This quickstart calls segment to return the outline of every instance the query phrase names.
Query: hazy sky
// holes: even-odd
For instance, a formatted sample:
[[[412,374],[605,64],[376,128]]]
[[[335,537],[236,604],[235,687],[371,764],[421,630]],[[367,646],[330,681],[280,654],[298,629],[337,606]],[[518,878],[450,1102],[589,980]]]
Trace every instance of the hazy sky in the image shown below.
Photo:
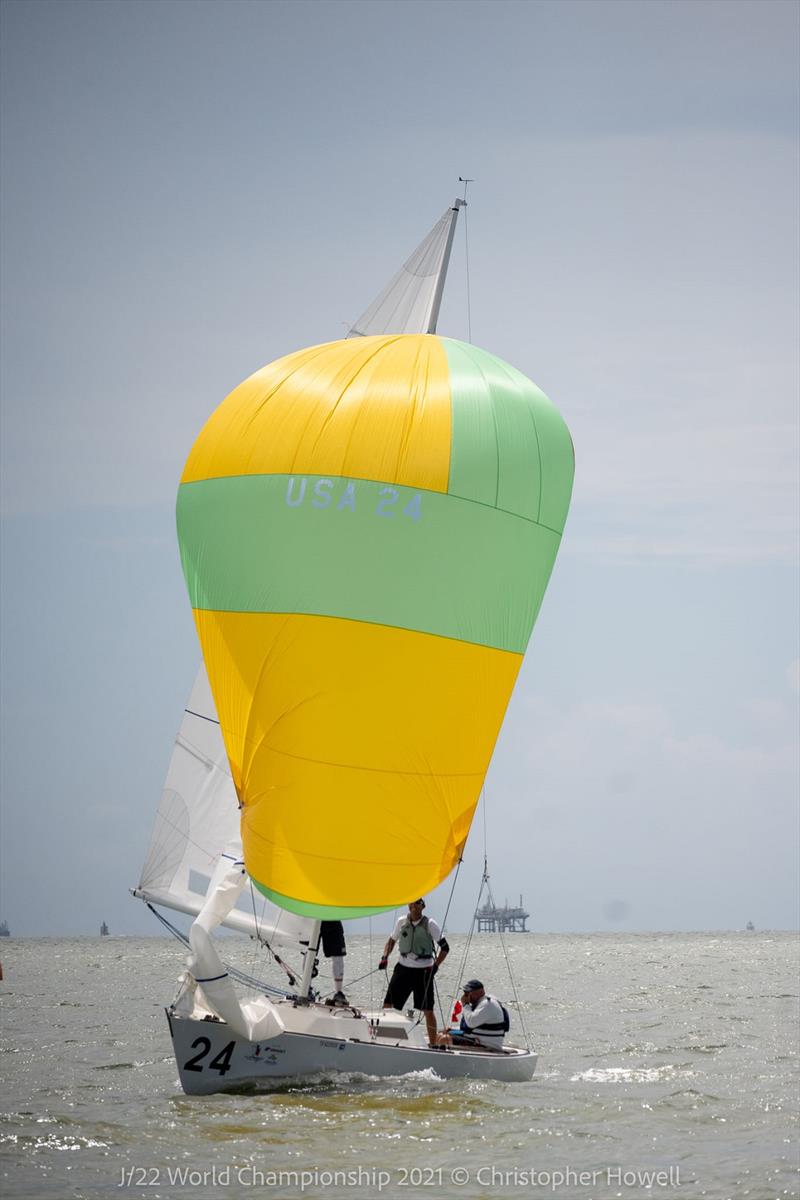
[[[560,556],[487,781],[490,866],[498,899],[524,894],[536,930],[787,927],[798,925],[798,12],[792,1],[676,2],[308,3],[81,3],[2,3],[3,798],[1,914],[18,934],[95,932],[105,918],[115,932],[154,932],[152,917],[125,890],[137,882],[175,733],[200,658],[174,536],[174,499],[183,462],[201,424],[232,387],[264,363],[302,346],[341,336],[457,193],[458,174],[474,176],[468,207],[473,340],[529,374],[560,407],[577,445],[575,496]],[[439,332],[467,337],[463,227],[457,241]],[[451,927],[466,927],[481,871],[481,819],[471,837]]]

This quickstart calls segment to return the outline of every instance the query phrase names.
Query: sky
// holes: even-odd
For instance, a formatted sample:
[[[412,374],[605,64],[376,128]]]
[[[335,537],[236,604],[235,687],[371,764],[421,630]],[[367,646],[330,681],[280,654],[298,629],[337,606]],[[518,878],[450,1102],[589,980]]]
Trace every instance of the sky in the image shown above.
[[[564,541],[486,782],[486,843],[495,898],[524,899],[534,931],[798,928],[798,512],[798,6],[783,0],[358,3],[171,2],[135,4],[3,0],[2,9],[2,841],[0,915],[18,935],[55,935],[156,932],[152,918],[126,891],[137,883],[177,727],[200,657],[177,554],[173,505],[183,462],[205,418],[237,383],[274,357],[342,335],[459,192],[458,175],[471,176],[468,216],[471,340],[527,373],[557,404],[576,442],[576,485]],[[483,817],[476,818],[448,922],[453,930],[468,928],[483,866]],[[438,332],[467,339],[467,250],[461,223]],[[449,881],[427,909],[441,917]]]

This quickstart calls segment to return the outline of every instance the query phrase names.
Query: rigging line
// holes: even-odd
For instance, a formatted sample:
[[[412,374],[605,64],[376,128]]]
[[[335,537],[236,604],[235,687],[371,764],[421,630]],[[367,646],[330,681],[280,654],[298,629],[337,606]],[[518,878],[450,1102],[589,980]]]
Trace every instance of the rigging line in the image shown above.
[[[223,962],[230,977],[245,986],[251,987],[263,992],[289,998],[295,994],[273,986]],[[191,949],[189,938],[173,924],[149,902],[145,902],[149,909],[173,936],[186,947]]]
[[[463,858],[460,857],[457,866],[450,892],[443,920],[441,926],[442,937],[444,936],[447,924],[447,920],[452,902]],[[439,990],[435,985],[435,975],[433,978],[435,994],[438,1004],[443,1025],[445,1021],[445,1015]]]
[[[188,948],[190,945],[188,937],[184,934],[156,909],[149,901],[145,901],[147,907],[165,927],[174,936]]]
[[[487,797],[485,785],[483,791],[483,832],[484,854],[484,876],[488,881],[488,859],[487,820]]]
[[[531,1049],[524,1018],[522,1007],[517,989],[516,982],[506,946],[501,921],[498,925],[498,932],[500,936],[507,971],[511,984],[526,1049]],[[496,904],[487,878],[487,889],[489,902],[492,908],[496,908]]]
[[[379,968],[373,968],[373,969],[356,978],[348,981],[348,986],[352,986],[362,981],[367,978],[370,978],[379,972]]]
[[[477,899],[469,931],[465,945],[461,961],[458,978],[459,980],[463,979],[466,968],[466,963],[476,923],[476,915],[479,908],[485,884],[488,882],[488,876],[485,872],[482,877]],[[455,1002],[460,997],[457,991],[452,998],[450,1010],[452,1012],[455,1006]]]
[[[262,936],[260,922],[256,907],[256,899],[252,879],[248,876],[248,883],[254,920],[256,944],[257,948],[263,945],[271,954],[271,947],[268,939]]]
[[[248,878],[249,887],[257,939],[267,945],[267,948],[270,949],[267,939],[262,939],[260,929],[260,924],[256,909],[255,892],[253,885],[252,879]]]
[[[219,720],[187,708],[183,711],[187,714],[216,725],[219,726],[220,724]]]
[[[526,1049],[530,1050],[530,1044],[514,976],[502,928],[498,926],[505,963],[520,1020],[520,1024],[525,1042]],[[487,793],[484,785],[483,794],[484,847],[484,873],[481,886],[486,885],[488,902],[493,909],[496,905],[489,880],[487,838]],[[477,921],[478,904],[473,924]]]
[[[372,915],[369,916],[369,954],[370,962],[374,962],[373,951],[373,930]],[[374,967],[368,974],[370,979],[370,1010],[374,1011],[374,981],[372,977],[375,973]]]
[[[464,858],[459,858],[456,870],[450,892],[443,920],[442,919],[441,930],[443,936],[446,928],[447,919],[450,909],[460,869]]]
[[[465,202],[464,209],[465,252],[466,274],[466,288],[467,310],[468,336],[468,342],[472,344],[471,319],[471,305],[470,282],[469,259],[468,226],[467,206]],[[465,196],[466,194],[466,183],[469,181],[465,181]]]
[[[443,1033],[449,1027],[449,1021],[446,1021],[445,1012],[440,991],[436,984],[435,975],[432,980],[434,994],[439,1010]]]
[[[248,881],[253,911],[254,921],[256,932],[256,937],[251,958],[251,970],[258,961],[259,950],[263,946],[272,957],[277,960],[277,956],[274,953],[268,941],[262,937],[259,919],[256,909],[256,899],[252,879],[248,877]],[[293,977],[287,972],[288,977],[293,980]]]

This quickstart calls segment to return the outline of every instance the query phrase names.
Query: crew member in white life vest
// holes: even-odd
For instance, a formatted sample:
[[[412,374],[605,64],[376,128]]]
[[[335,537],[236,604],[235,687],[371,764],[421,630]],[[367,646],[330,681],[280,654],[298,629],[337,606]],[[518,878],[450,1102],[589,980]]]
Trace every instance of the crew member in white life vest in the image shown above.
[[[399,948],[400,960],[394,967],[383,1006],[401,1011],[412,994],[414,1007],[424,1013],[429,1042],[433,1047],[437,1042],[437,1030],[434,1012],[434,975],[449,953],[449,946],[435,920],[423,916],[424,898],[409,903],[409,914],[398,919],[392,934],[387,941],[378,968],[385,971],[389,956],[396,943]],[[440,949],[436,955],[436,943]]]
[[[483,983],[476,979],[471,979],[464,984],[461,1000],[462,1010],[459,1030],[445,1032],[438,1037],[438,1045],[477,1045],[499,1050],[503,1048],[504,1038],[510,1027],[510,1020],[508,1012],[504,1005],[494,997],[486,994]]]

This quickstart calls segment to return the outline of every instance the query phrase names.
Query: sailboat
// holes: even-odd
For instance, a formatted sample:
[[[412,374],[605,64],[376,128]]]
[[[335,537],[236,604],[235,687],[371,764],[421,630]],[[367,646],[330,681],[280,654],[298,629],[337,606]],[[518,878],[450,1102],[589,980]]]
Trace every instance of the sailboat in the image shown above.
[[[472,345],[438,336],[436,329],[458,214],[466,201],[458,199],[342,340],[295,352],[265,367],[236,388],[209,419],[189,455],[179,490],[177,514],[182,563],[204,659],[184,714],[136,895],[170,926],[160,907],[191,915],[190,957],[167,1015],[182,1088],[192,1094],[274,1085],[276,1079],[339,1071],[386,1076],[431,1069],[439,1076],[528,1081],[537,1059],[528,1047],[432,1047],[414,1013],[326,1006],[313,990],[322,923],[391,911],[440,884],[460,861],[491,754],[560,543],[571,493],[574,453],[567,428],[551,402],[516,369]],[[211,936],[220,925],[248,934],[265,946],[282,974],[281,986],[263,985],[242,1000]]]

